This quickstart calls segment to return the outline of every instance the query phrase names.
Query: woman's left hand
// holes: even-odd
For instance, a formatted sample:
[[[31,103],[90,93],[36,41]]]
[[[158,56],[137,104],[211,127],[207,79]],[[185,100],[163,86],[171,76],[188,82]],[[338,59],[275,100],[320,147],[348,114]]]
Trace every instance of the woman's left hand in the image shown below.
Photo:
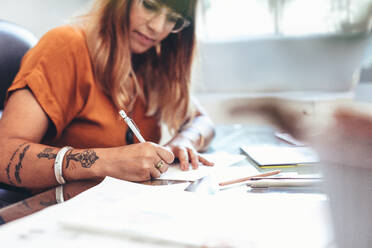
[[[207,166],[212,166],[215,164],[214,163],[208,160],[198,153],[189,139],[180,135],[172,139],[166,146],[170,148],[176,158],[178,158],[180,164],[180,168],[185,171],[189,169],[189,164],[191,163],[193,169],[198,169],[199,162]]]

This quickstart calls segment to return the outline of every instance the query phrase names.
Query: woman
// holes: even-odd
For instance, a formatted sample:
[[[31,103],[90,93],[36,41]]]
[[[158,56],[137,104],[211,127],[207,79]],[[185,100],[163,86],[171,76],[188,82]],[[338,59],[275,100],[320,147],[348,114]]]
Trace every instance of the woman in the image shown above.
[[[21,68],[8,92],[8,100],[0,124],[0,143],[2,148],[0,154],[0,181],[12,185],[29,188],[44,188],[74,180],[101,178],[108,176],[131,181],[144,181],[158,177],[167,170],[169,164],[178,157],[182,170],[189,169],[189,160],[195,170],[200,162],[208,166],[214,164],[199,155],[196,151],[204,150],[214,135],[213,124],[197,105],[191,103],[189,92],[191,63],[195,42],[195,27],[194,23],[196,0],[98,0],[90,13],[86,15],[78,25],[57,28],[44,35],[36,46],[27,53],[22,62]],[[122,108],[137,124],[147,142],[139,143],[118,113]],[[160,123],[165,123],[174,136],[164,147],[156,144],[160,138]]]

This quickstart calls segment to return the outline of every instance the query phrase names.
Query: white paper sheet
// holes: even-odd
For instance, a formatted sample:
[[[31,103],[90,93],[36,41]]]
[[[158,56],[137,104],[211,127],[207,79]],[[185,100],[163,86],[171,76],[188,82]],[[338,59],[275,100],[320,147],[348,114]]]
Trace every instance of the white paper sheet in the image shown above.
[[[219,152],[211,154],[202,154],[205,158],[215,163],[215,165],[211,167],[212,166],[205,166],[200,164],[197,170],[193,170],[190,164],[188,171],[182,171],[179,165],[173,165],[168,168],[167,172],[163,173],[159,179],[166,180],[194,181],[204,176],[208,175],[217,170],[221,169],[239,162],[245,159],[245,156],[243,155],[230,154],[225,152]]]
[[[81,234],[104,235],[117,239],[131,240],[150,244],[154,243],[169,247],[200,247],[209,245],[213,247],[224,244],[229,247],[270,247],[275,244],[285,244],[292,247],[299,242],[310,241],[302,247],[322,247],[322,243],[328,238],[326,220],[319,205],[319,201],[299,196],[294,197],[253,195],[244,195],[236,196],[222,195],[210,196],[184,192],[169,191],[156,187],[149,188],[145,186],[117,180],[113,179],[107,183],[122,184],[122,198],[109,204],[105,201],[99,202],[94,207],[97,211],[78,211],[88,202],[92,202],[89,198],[96,199],[92,195],[83,201],[78,201],[70,205],[69,215],[58,218],[63,230]],[[266,239],[268,232],[266,228],[269,221],[270,229],[275,231],[270,233],[270,240]],[[312,217],[303,209],[312,210]],[[289,231],[292,234],[290,238],[286,235]],[[109,184],[103,184],[102,190]],[[259,246],[267,243],[271,245],[265,246]]]
[[[73,202],[77,201],[85,205],[93,204],[97,206],[97,202],[101,203],[104,202],[111,202],[113,205],[124,200],[127,198],[136,197],[142,194],[150,194],[153,192],[164,192],[169,193],[176,192],[174,193],[182,192],[190,184],[189,182],[183,183],[174,184],[166,185],[156,185],[156,186],[130,182],[121,180],[114,178],[110,177],[106,177],[100,184],[78,195],[71,199],[64,204],[74,204]],[[91,202],[93,199],[94,203]]]
[[[103,183],[64,203],[54,206],[30,216],[6,225],[0,228],[0,236],[3,243],[10,247],[26,247],[33,248],[48,247],[52,244],[54,248],[65,247],[131,247],[135,248],[182,247],[284,247],[292,248],[300,246],[304,248],[323,247],[328,247],[332,239],[330,232],[326,201],[313,196],[276,194],[272,195],[253,194],[208,196],[182,191],[171,186],[150,186],[137,184],[110,178],[106,178]]]

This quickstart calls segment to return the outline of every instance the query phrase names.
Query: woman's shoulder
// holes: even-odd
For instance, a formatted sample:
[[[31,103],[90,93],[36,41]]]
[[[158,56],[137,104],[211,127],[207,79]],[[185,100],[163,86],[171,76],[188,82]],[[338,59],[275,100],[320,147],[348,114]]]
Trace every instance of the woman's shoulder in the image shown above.
[[[86,41],[84,33],[80,28],[72,26],[67,25],[52,29],[43,35],[39,42],[39,43],[52,48],[58,48],[58,50],[62,50],[68,48],[68,49],[79,50],[86,47]]]

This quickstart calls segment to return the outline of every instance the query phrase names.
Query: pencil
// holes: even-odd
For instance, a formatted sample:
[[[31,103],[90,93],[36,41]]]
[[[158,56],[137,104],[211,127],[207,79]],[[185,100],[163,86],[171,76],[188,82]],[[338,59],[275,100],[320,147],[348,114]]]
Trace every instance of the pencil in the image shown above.
[[[273,179],[276,180],[274,179],[285,180],[283,179],[290,180],[299,180],[303,179],[301,180],[313,179],[313,180],[317,179],[321,179],[321,177],[256,177],[249,179],[249,180],[253,181],[269,179]]]
[[[221,182],[220,181],[219,186],[224,186],[232,184],[246,181],[256,177],[265,177],[278,174],[282,171],[278,170],[275,170],[273,171],[272,171],[255,175],[238,179],[231,180],[229,181]]]
[[[258,165],[260,168],[265,169],[269,169],[286,168],[290,168],[302,166],[310,166],[314,164],[315,163],[300,163],[298,164],[291,164],[275,165]]]
[[[124,110],[120,110],[119,112],[120,116],[124,119],[128,126],[132,131],[138,140],[142,143],[146,142],[145,140],[140,133],[139,129],[137,128],[132,119],[128,117]]]
[[[322,181],[318,179],[309,179],[289,180],[282,180],[262,179],[264,180],[251,181],[246,185],[252,188],[261,188],[280,187],[307,187],[320,185]]]

